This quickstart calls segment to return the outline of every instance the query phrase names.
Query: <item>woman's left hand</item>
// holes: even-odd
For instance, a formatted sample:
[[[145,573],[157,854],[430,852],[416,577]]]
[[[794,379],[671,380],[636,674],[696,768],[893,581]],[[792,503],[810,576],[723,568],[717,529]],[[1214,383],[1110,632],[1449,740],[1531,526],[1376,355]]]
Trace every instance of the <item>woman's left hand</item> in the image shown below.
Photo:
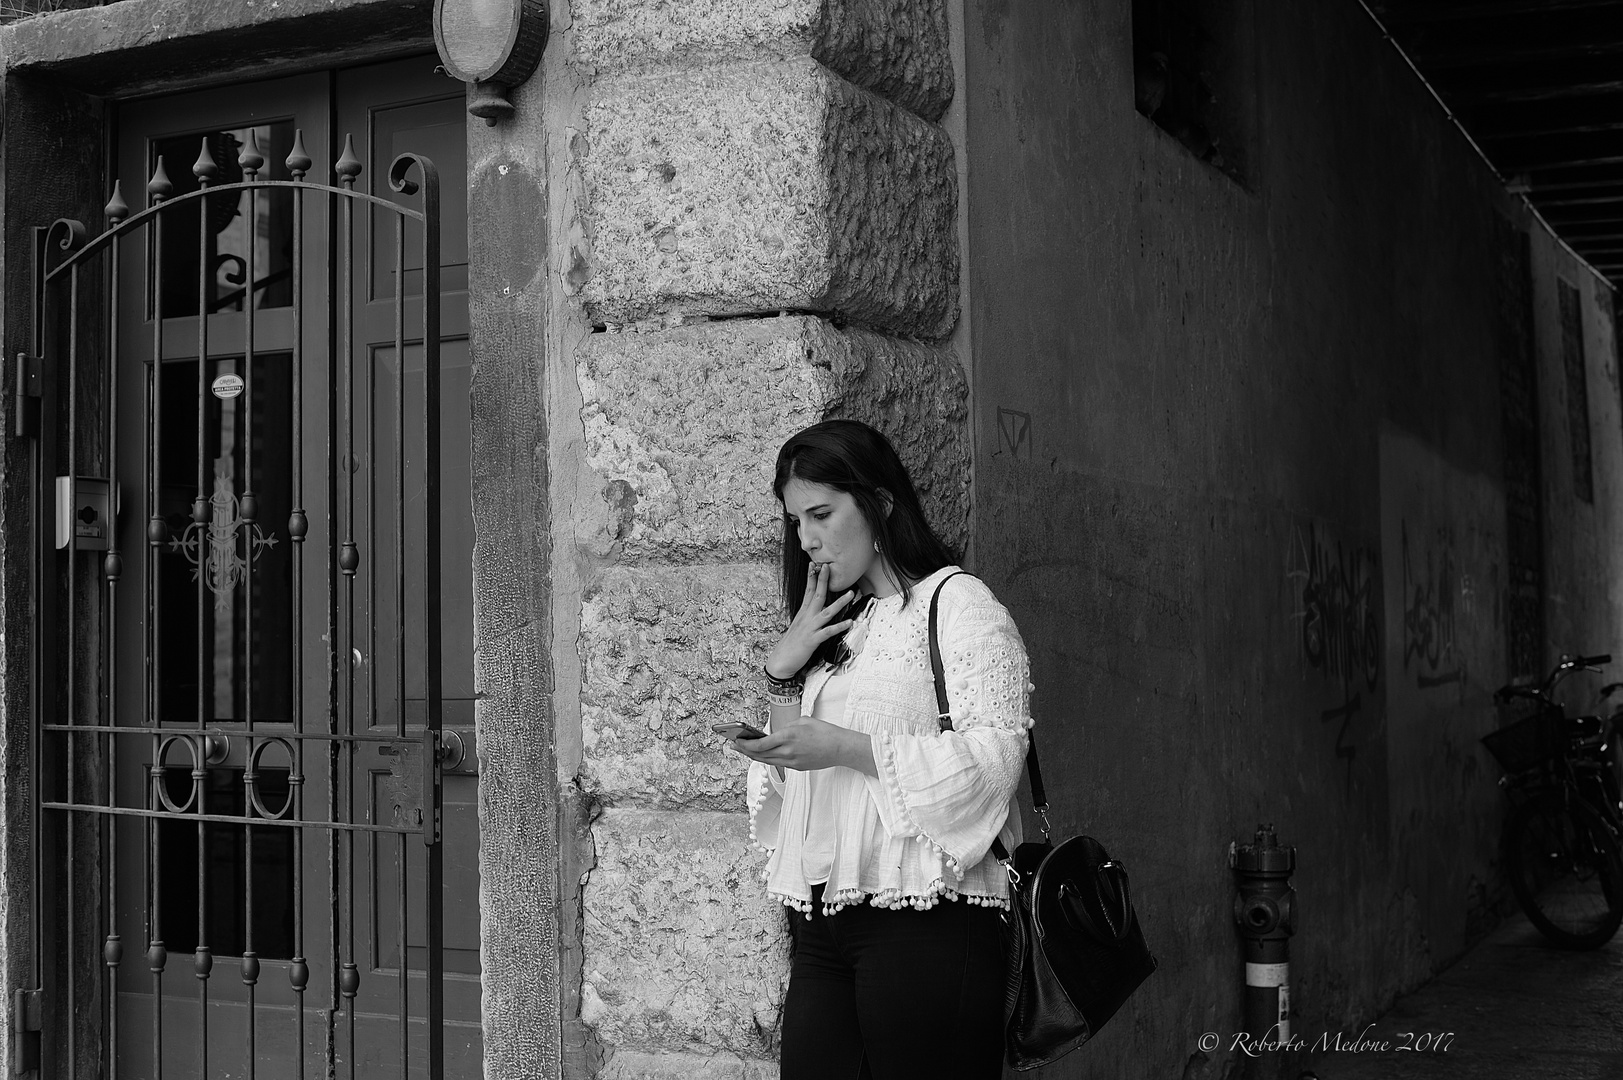
[[[783,725],[761,739],[732,739],[733,748],[748,758],[768,765],[805,771],[841,766],[851,768],[871,776],[877,776],[870,737],[866,734],[809,717],[803,716]]]

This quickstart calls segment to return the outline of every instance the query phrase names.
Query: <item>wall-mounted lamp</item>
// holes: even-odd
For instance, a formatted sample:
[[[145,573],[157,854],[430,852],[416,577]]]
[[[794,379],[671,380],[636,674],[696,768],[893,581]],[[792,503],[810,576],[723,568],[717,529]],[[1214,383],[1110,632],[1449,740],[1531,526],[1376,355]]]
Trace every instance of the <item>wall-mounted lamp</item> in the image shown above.
[[[467,111],[492,125],[513,114],[514,108],[508,98],[508,90],[526,81],[536,70],[548,37],[549,19],[546,0],[436,0],[434,14],[435,41],[445,69],[455,78],[474,85],[474,94]]]

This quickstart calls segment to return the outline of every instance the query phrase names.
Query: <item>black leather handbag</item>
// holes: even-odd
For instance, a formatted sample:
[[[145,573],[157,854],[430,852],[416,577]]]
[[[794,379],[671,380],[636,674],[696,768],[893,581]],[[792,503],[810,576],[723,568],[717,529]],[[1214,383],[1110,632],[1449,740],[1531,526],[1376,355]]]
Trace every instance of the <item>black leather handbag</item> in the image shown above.
[[[1132,903],[1125,869],[1092,837],[1076,836],[1054,845],[1049,841],[1048,808],[1033,737],[1026,760],[1033,802],[1043,827],[1043,841],[1020,844],[1011,858],[999,840],[993,840],[992,853],[1006,867],[1010,882],[1010,907],[1004,917],[1007,975],[1005,1005],[1005,1045],[1008,1064],[1023,1071],[1049,1064],[1091,1039],[1158,965],[1144,940]],[[952,727],[937,630],[938,585],[929,610],[929,646],[941,731]]]

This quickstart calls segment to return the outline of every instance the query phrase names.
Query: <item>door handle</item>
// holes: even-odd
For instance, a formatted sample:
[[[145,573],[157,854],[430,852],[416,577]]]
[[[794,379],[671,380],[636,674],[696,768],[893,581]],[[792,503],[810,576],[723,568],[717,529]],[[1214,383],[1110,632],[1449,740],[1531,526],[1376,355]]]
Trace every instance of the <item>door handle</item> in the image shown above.
[[[441,742],[439,748],[440,759],[443,770],[458,770],[463,764],[466,757],[466,749],[461,733],[453,729],[442,729],[440,734]]]
[[[218,765],[226,761],[230,754],[231,744],[229,735],[221,733],[209,733],[204,738],[205,762],[209,765]]]

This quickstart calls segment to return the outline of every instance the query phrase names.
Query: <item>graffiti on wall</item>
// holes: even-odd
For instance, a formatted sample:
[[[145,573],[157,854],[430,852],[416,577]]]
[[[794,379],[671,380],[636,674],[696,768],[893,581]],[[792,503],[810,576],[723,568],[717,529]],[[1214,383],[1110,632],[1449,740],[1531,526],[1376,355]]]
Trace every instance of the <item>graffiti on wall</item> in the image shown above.
[[[1353,723],[1365,704],[1358,683],[1373,692],[1379,681],[1382,663],[1381,632],[1377,600],[1380,577],[1378,555],[1370,548],[1333,541],[1317,525],[1293,528],[1286,575],[1293,603],[1299,651],[1303,664],[1339,688],[1340,703],[1319,713],[1320,724],[1336,726],[1335,756],[1347,764],[1347,790],[1352,786],[1352,766],[1357,750],[1352,738]]]
[[[1320,715],[1321,724],[1339,722],[1334,752],[1337,758],[1346,761],[1349,767],[1348,781],[1350,786],[1350,765],[1356,754],[1356,747],[1350,743],[1350,730],[1353,719],[1362,707],[1362,699],[1360,693],[1354,692],[1343,696],[1344,700],[1341,705],[1322,711]]]
[[[1416,687],[1426,689],[1465,683],[1466,673],[1462,652],[1457,643],[1455,600],[1461,587],[1452,528],[1438,527],[1428,544],[1412,539],[1407,521],[1401,527],[1403,622],[1403,672],[1416,671]]]
[[[998,407],[997,414],[1000,438],[1000,447],[999,452],[1017,460],[1030,460],[1032,453],[1031,418],[1029,413]]]
[[[1376,599],[1379,586],[1378,557],[1372,549],[1329,541],[1315,525],[1294,529],[1287,578],[1297,607],[1293,617],[1299,626],[1299,643],[1303,662],[1326,677],[1349,685],[1361,679],[1370,690],[1378,684],[1381,664],[1380,633]]]

